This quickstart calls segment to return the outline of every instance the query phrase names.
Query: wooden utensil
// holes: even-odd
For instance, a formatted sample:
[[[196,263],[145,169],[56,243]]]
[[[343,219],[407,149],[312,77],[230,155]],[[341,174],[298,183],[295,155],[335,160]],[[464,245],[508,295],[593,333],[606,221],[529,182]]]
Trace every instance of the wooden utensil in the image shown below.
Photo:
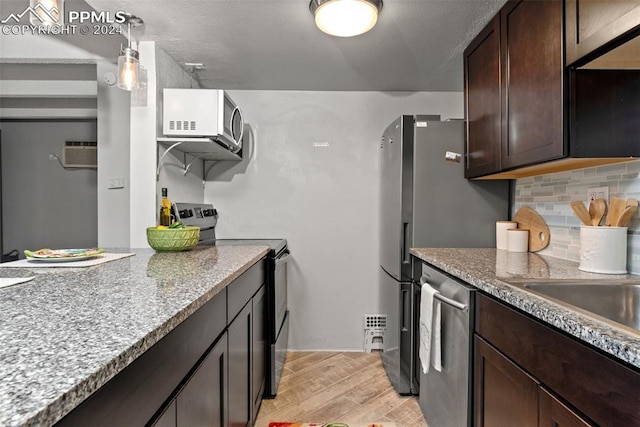
[[[518,228],[529,230],[529,252],[536,252],[547,247],[550,241],[550,231],[544,219],[533,209],[527,206],[523,206],[515,213],[513,220],[518,223]],[[583,207],[587,213],[587,219],[591,220],[588,214],[583,204]]]
[[[570,204],[573,211],[575,215],[582,223],[584,225],[590,226],[592,223],[590,214],[585,207],[584,202],[580,201],[574,201],[570,203]]]
[[[608,213],[605,220],[605,226],[615,226],[619,217],[622,213],[626,206],[626,201],[615,196],[611,197],[609,206]]]
[[[631,220],[635,215],[638,209],[638,206],[633,204],[625,207],[624,211],[621,213],[616,221],[615,226],[620,227],[625,227]]]
[[[601,198],[597,198],[599,199],[592,200],[589,205],[589,213],[591,221],[591,226],[599,226],[604,216],[607,212],[607,208],[606,201]]]

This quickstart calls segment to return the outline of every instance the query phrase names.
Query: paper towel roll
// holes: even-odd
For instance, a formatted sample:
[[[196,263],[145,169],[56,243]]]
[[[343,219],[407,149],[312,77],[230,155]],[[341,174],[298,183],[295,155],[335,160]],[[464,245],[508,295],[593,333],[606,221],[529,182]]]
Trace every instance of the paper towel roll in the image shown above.
[[[580,262],[579,269],[585,271],[604,274],[627,274],[627,227],[599,226],[581,226],[580,231]]]
[[[511,221],[496,221],[496,248],[498,249],[507,250],[507,235],[506,231],[509,229],[513,229],[517,228],[517,222]]]
[[[506,229],[507,239],[507,250],[510,252],[528,252],[529,240],[529,230],[519,229]]]

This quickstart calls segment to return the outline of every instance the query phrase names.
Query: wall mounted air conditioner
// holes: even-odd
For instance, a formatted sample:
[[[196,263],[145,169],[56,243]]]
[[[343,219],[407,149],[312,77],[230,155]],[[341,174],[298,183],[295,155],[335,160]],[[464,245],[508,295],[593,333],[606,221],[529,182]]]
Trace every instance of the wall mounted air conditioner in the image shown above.
[[[95,168],[98,166],[97,159],[97,142],[93,141],[65,141],[63,149],[63,157],[62,162],[64,167]]]

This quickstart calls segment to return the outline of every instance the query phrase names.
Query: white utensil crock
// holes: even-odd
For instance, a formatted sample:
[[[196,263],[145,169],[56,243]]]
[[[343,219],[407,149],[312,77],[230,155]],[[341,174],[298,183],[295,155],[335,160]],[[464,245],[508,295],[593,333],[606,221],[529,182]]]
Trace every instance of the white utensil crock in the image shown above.
[[[606,274],[627,274],[627,227],[595,226],[581,226],[580,231],[580,262],[579,269],[583,271]]]

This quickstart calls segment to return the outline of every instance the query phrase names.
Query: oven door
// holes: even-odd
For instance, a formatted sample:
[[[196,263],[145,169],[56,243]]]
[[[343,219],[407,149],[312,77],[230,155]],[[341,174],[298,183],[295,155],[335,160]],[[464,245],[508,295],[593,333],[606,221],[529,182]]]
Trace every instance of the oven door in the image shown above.
[[[278,333],[281,329],[287,310],[287,263],[291,256],[289,251],[286,249],[276,256],[274,264],[274,309],[275,307],[272,327],[272,331],[274,331],[273,342],[277,340]]]
[[[268,377],[267,386],[264,396],[266,398],[275,398],[288,346],[289,317],[287,307],[287,264],[291,256],[289,251],[285,248],[272,259],[272,274],[269,289],[270,296],[268,300],[271,308],[268,312],[269,332],[269,341],[270,349],[268,353]]]

